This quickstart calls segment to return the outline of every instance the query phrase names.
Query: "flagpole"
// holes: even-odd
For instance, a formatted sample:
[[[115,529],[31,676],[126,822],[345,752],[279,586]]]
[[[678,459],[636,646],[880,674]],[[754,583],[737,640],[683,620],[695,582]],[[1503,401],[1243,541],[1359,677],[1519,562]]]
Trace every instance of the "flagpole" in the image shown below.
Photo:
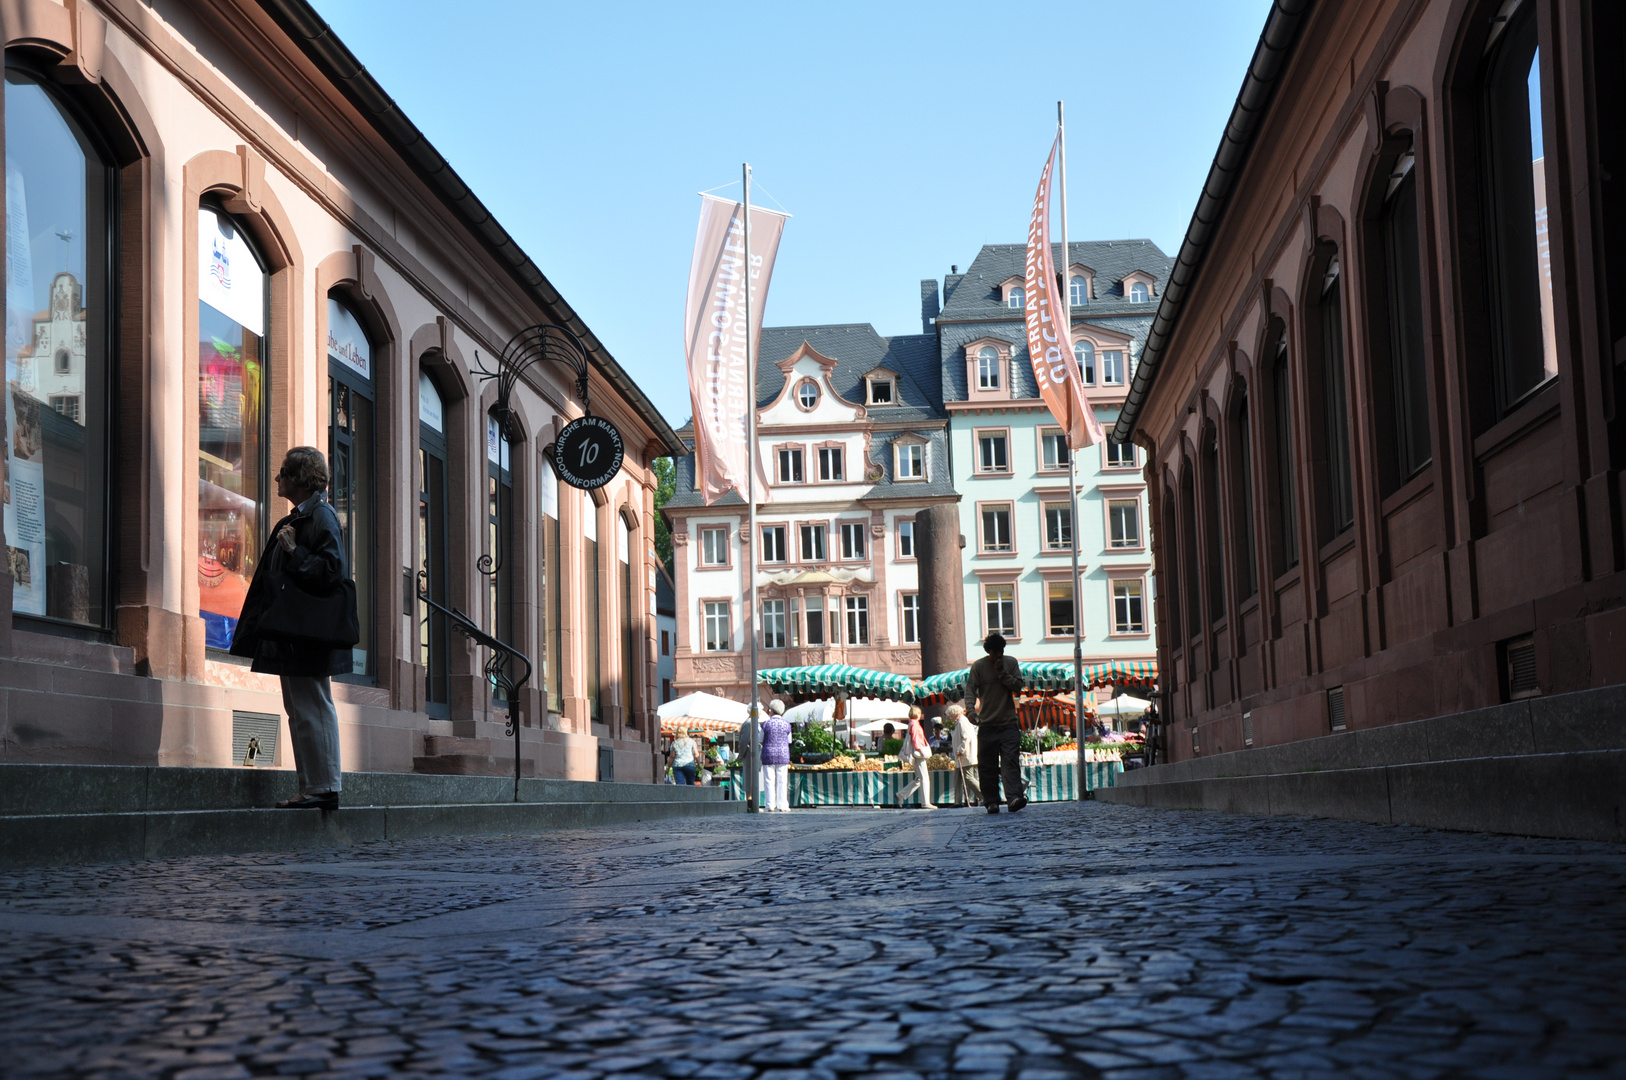
[[[748,608],[745,625],[750,637],[750,701],[745,768],[747,811],[759,811],[759,717],[757,616],[757,506],[755,498],[755,480],[759,450],[756,444],[755,403],[755,360],[752,349],[751,319],[750,195],[751,169],[748,163],[742,163],[744,230],[745,338],[746,380],[748,399],[746,416],[748,532],[741,542],[750,584],[747,595]]]
[[[1082,802],[1086,795],[1083,705],[1082,654],[1082,604],[1080,576],[1080,548],[1081,544],[1076,469],[1076,452],[1069,443],[1068,450],[1074,620],[1075,729],[1076,755],[1075,797]],[[1071,353],[1073,349],[1070,256],[1068,228],[1064,107],[1058,100],[1057,114],[1060,151],[1060,171],[1059,176],[1062,243],[1062,281],[1067,349]],[[1082,372],[1076,368],[1076,352],[1072,358],[1074,377],[1082,380]],[[1087,407],[1091,407],[1087,395],[1082,395]]]

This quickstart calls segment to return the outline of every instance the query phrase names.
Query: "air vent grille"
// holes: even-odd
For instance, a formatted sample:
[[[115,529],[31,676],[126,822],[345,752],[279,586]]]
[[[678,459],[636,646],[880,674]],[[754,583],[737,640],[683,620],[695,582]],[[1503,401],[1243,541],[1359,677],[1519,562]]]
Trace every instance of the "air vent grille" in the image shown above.
[[[1192,752],[1195,756],[1200,753],[1198,729],[1195,725],[1190,730]]]
[[[1244,713],[1242,718],[1243,736],[1244,746],[1251,747],[1254,742],[1254,737],[1252,715],[1251,710]]]
[[[231,765],[276,766],[281,720],[280,715],[234,710],[232,714],[233,747]],[[251,741],[257,743],[257,754],[252,760],[248,760],[248,752]]]
[[[1344,688],[1340,686],[1328,689],[1328,708],[1331,730],[1336,732],[1345,730],[1347,725]]]
[[[1539,693],[1539,684],[1537,679],[1534,642],[1531,636],[1509,642],[1506,648],[1509,692],[1512,698],[1528,697]]]

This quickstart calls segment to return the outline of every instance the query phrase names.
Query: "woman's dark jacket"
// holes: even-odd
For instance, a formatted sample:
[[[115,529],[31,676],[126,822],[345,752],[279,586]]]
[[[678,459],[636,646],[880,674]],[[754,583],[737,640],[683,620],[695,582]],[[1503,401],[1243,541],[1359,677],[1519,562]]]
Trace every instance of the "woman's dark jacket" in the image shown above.
[[[286,577],[314,593],[326,593],[350,576],[350,570],[342,541],[339,522],[324,493],[317,494],[274,526],[245,598],[230,651],[233,655],[253,657],[253,672],[295,676],[328,676],[353,672],[352,652],[349,648],[335,649],[321,644],[262,639],[258,633],[259,622],[270,605],[276,583]],[[287,553],[276,538],[283,525],[293,526],[297,546]]]

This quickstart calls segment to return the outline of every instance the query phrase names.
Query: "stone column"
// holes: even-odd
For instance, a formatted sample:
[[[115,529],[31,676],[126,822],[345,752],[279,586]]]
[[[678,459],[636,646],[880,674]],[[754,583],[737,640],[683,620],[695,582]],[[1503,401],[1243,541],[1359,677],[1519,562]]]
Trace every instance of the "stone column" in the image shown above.
[[[915,515],[915,548],[918,567],[921,619],[922,676],[927,676],[968,666],[963,605],[964,585],[958,508],[952,504],[939,504],[920,511]]]

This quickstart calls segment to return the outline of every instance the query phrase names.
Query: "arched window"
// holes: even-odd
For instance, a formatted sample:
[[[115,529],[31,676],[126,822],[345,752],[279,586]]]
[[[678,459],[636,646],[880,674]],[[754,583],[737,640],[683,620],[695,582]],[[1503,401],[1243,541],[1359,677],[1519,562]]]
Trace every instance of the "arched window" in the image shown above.
[[[108,557],[109,485],[106,465],[109,429],[108,396],[112,373],[109,333],[113,314],[108,269],[117,262],[108,226],[116,176],[84,128],[45,86],[19,70],[6,70],[5,151],[8,175],[7,371],[4,522],[15,613],[95,626],[110,624]]]
[[[260,551],[268,518],[268,418],[266,409],[268,273],[240,223],[222,209],[206,203],[198,209],[199,463],[199,542],[200,608],[209,648],[228,649]]]
[[[997,350],[991,346],[983,346],[978,353],[978,390],[997,390],[1001,387],[1000,372],[1000,364]]]
[[[374,600],[377,538],[375,392],[371,341],[351,310],[337,298],[327,298],[328,407],[328,451],[331,475],[330,496],[351,560],[357,593],[361,639],[352,651],[354,676],[375,675]]]
[[[1278,576],[1298,564],[1299,558],[1294,445],[1294,432],[1289,359],[1285,325],[1276,320],[1266,337],[1270,371],[1269,386],[1271,405],[1267,430],[1270,440],[1271,493],[1274,498],[1272,513],[1274,560],[1273,572]]]
[[[1088,280],[1082,276],[1074,276],[1070,278],[1069,289],[1069,303],[1074,306],[1083,306],[1089,303],[1088,289]]]
[[[1341,273],[1338,255],[1334,252],[1326,259],[1315,299],[1317,360],[1315,372],[1321,407],[1318,462],[1320,470],[1318,495],[1321,543],[1328,542],[1353,525],[1354,513],[1350,452],[1350,423],[1345,366]]]
[[[1557,373],[1553,296],[1549,255],[1540,62],[1534,1],[1519,5],[1493,37],[1486,55],[1482,89],[1482,131],[1487,250],[1484,257],[1490,306],[1492,380],[1495,394],[1495,412],[1489,423],[1505,415]]]
[[[1013,286],[1010,290],[1007,300],[1007,307],[1015,309],[1019,309],[1023,307],[1025,302],[1025,291],[1023,286]]]
[[[1234,498],[1233,509],[1238,582],[1244,588],[1243,599],[1254,596],[1258,590],[1258,583],[1254,513],[1251,419],[1247,384],[1239,382],[1234,393],[1235,399],[1231,412],[1231,473],[1234,479],[1232,487]]]
[[[1157,568],[1158,575],[1166,575],[1165,586],[1157,591],[1166,599],[1166,630],[1170,633],[1172,652],[1181,652],[1187,636],[1182,632],[1181,605],[1181,568],[1184,542],[1179,535],[1176,500],[1173,490],[1165,490],[1163,517],[1159,524],[1160,534],[1163,538]]]
[[[1226,614],[1226,593],[1224,581],[1224,539],[1222,531],[1220,474],[1217,432],[1210,426],[1205,432],[1201,455],[1203,494],[1203,545],[1205,550],[1206,574],[1205,591],[1208,603],[1208,620],[1214,623]]]
[[[819,391],[815,382],[810,379],[804,379],[797,388],[797,399],[802,408],[811,410],[817,405],[819,398]]]
[[[1148,301],[1149,297],[1149,291],[1145,283],[1141,282],[1134,282],[1130,289],[1130,301],[1140,303]]]
[[[563,713],[562,679],[563,663],[561,626],[564,603],[565,579],[561,573],[561,539],[559,521],[560,486],[557,475],[546,457],[539,457],[542,559],[540,576],[543,592],[542,614],[543,664],[542,680],[546,690],[548,710],[556,714]]]
[[[1074,349],[1075,359],[1080,370],[1083,385],[1092,386],[1096,384],[1096,360],[1094,347],[1090,342],[1082,340],[1075,342]]]
[[[1196,638],[1202,629],[1202,607],[1200,589],[1197,524],[1194,471],[1188,458],[1184,463],[1181,480],[1179,529],[1182,560],[1182,576],[1191,591],[1186,596],[1183,606],[1187,614],[1187,622],[1184,632],[1187,638]],[[1193,659],[1190,666],[1195,668],[1197,662]]]
[[[450,606],[448,446],[444,401],[435,382],[427,372],[419,371],[419,469],[418,515],[419,587],[438,605]],[[449,626],[446,617],[420,601],[418,608],[419,663],[425,674],[424,706],[429,716],[446,720],[450,714],[450,651]]]
[[[1376,401],[1378,465],[1383,494],[1389,494],[1431,462],[1427,375],[1423,350],[1424,338],[1415,157],[1409,141],[1396,154],[1381,194],[1382,201],[1376,217],[1376,240],[1382,258],[1369,261],[1374,280],[1368,294],[1372,303],[1372,387]]]
[[[599,559],[598,508],[590,497],[581,496],[578,503],[583,536],[581,579],[585,620],[583,645],[585,685],[588,713],[593,722],[603,722],[602,665],[602,646],[601,637],[605,596]]]
[[[514,582],[518,576],[517,551],[513,542],[516,532],[513,476],[512,445],[496,415],[487,414],[486,552],[492,559],[495,572],[487,576],[487,618],[490,631],[498,640],[520,647],[515,611]],[[506,693],[493,676],[491,683],[493,704],[503,707],[507,705]]]
[[[635,577],[633,570],[634,535],[626,520],[618,515],[617,526],[620,626],[621,684],[619,698],[622,708],[622,722],[629,727],[636,727],[637,707],[637,661],[636,638],[637,634]]]

